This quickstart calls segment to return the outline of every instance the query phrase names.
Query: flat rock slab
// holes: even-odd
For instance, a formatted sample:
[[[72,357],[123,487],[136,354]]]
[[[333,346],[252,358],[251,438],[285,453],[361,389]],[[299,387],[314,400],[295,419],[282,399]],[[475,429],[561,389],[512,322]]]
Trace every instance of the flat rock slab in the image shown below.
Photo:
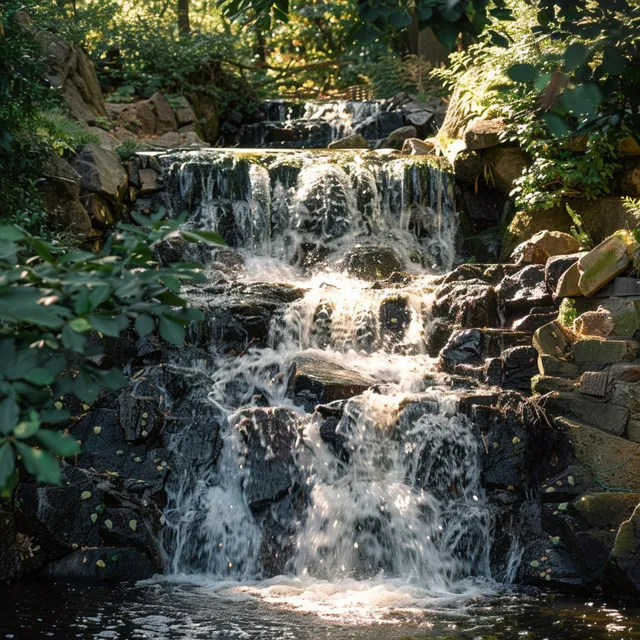
[[[609,237],[579,260],[579,266],[580,274],[579,287],[583,295],[590,297],[627,269],[631,263],[632,248],[635,244],[633,238],[629,232],[620,231]]]
[[[640,502],[640,493],[596,493],[583,495],[576,500],[572,507],[591,527],[606,528],[618,527],[631,516],[635,508]]]
[[[610,433],[620,436],[625,432],[629,415],[629,411],[625,407],[588,399],[574,393],[559,392],[548,396],[545,402],[545,407],[556,415],[560,414],[583,423],[592,425]]]
[[[640,279],[636,278],[622,277],[616,277],[611,283],[593,295],[594,298],[621,297],[640,296]]]
[[[583,464],[591,472],[595,483],[596,477],[605,485],[612,488],[620,488],[633,491],[640,492],[640,448],[638,444],[586,424],[564,418],[556,418],[554,422],[564,431],[573,447],[577,460]]]
[[[317,396],[319,402],[331,402],[352,397],[360,394],[376,384],[376,380],[372,377],[319,358],[299,357],[295,361],[296,369],[293,379],[293,389],[294,395],[308,389]]]
[[[638,343],[632,340],[616,339],[603,340],[594,338],[578,340],[573,346],[573,356],[577,364],[589,364],[604,365],[611,364],[623,361],[632,361],[638,356]]]

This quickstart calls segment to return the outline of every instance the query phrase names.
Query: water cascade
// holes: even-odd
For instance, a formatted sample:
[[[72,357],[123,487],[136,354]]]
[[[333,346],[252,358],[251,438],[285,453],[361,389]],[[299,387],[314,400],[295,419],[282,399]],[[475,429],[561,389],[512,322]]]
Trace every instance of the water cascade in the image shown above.
[[[156,159],[163,169],[163,201],[172,215],[188,212],[187,227],[219,231],[231,248],[212,249],[205,256],[214,285],[190,293],[199,304],[207,300],[211,361],[194,364],[211,379],[201,395],[209,409],[171,440],[176,470],[171,477],[163,543],[172,575],[218,581],[240,581],[235,588],[258,594],[266,600],[310,610],[323,609],[337,592],[359,594],[370,587],[397,590],[396,598],[424,602],[474,591],[474,581],[490,579],[489,556],[492,522],[480,482],[479,439],[450,391],[445,391],[426,346],[431,330],[431,304],[438,273],[451,268],[455,255],[456,219],[447,173],[429,161],[368,152],[256,152],[211,150],[169,153]],[[260,343],[231,349],[220,336],[233,333],[224,305],[265,305],[272,295],[279,299]],[[198,458],[203,426],[220,434],[215,455]],[[216,271],[230,254],[236,256],[231,270]]]

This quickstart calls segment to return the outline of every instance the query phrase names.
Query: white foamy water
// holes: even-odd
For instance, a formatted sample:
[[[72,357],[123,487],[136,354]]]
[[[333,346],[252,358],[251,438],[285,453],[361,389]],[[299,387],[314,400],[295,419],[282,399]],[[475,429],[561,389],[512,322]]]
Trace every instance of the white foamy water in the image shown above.
[[[174,211],[190,209],[189,225],[230,234],[245,260],[238,277],[248,283],[285,282],[301,289],[300,296],[273,314],[267,347],[246,349],[239,355],[214,354],[208,400],[218,417],[222,447],[218,458],[170,480],[166,546],[174,579],[193,581],[226,598],[245,597],[341,621],[398,621],[406,614],[438,606],[457,607],[494,589],[489,566],[491,518],[480,482],[479,441],[426,352],[435,282],[431,267],[449,269],[455,254],[455,219],[444,174],[430,167],[350,155],[338,164],[328,154],[299,153],[258,161],[222,154],[186,154],[169,167]],[[355,245],[371,243],[395,249],[411,275],[374,283],[345,275],[341,261]],[[296,388],[298,373],[330,377],[335,385],[355,385],[360,392],[318,412],[313,387]],[[178,455],[192,446],[188,431],[176,437],[173,448]]]

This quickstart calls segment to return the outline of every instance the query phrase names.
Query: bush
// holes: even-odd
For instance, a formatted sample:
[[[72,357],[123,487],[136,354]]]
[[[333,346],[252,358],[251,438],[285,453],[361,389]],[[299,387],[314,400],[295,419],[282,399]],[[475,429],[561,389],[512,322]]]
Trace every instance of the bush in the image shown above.
[[[163,212],[149,218],[134,214],[141,226],[120,224],[100,252],[70,251],[53,242],[46,242],[16,225],[0,226],[0,355],[3,365],[0,371],[0,487],[10,491],[17,481],[17,455],[27,471],[43,482],[59,482],[59,470],[56,456],[65,457],[79,452],[78,444],[58,429],[49,427],[64,423],[71,414],[63,406],[64,397],[71,394],[87,404],[93,403],[102,388],[117,389],[129,383],[120,370],[103,366],[104,356],[100,340],[89,340],[93,336],[118,337],[133,327],[141,337],[157,330],[163,339],[177,347],[183,344],[186,326],[202,317],[201,312],[191,307],[178,295],[182,281],[203,282],[204,274],[191,264],[177,264],[161,269],[154,259],[154,246],[172,234],[177,234],[182,220],[162,220]],[[203,232],[181,232],[186,240],[220,242],[219,235]]]

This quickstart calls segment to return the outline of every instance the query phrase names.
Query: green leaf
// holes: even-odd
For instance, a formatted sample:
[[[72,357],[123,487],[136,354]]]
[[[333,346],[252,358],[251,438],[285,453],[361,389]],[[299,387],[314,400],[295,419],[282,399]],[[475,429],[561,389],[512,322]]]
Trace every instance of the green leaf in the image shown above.
[[[46,386],[52,384],[56,378],[46,369],[42,368],[35,368],[30,371],[21,377],[28,382],[37,386]]]
[[[572,88],[565,89],[561,96],[561,103],[568,111],[578,115],[590,115],[595,113],[602,100],[602,94],[600,89],[595,83],[585,83]]]
[[[155,328],[155,323],[154,319],[150,316],[145,314],[141,314],[136,318],[135,322],[135,326],[136,330],[141,337],[143,337],[153,332]]]
[[[146,227],[150,227],[153,225],[153,221],[149,218],[135,211],[131,211],[131,216],[135,222],[142,226]]]
[[[83,370],[82,369],[74,379],[72,387],[74,393],[79,399],[88,404],[93,404],[99,393],[99,385],[90,375]]]
[[[588,53],[587,47],[582,43],[573,43],[566,49],[564,59],[565,69],[567,72],[571,72],[585,63]]]
[[[35,449],[21,442],[15,442],[15,445],[22,458],[23,463],[28,472],[35,476],[38,481],[56,484],[60,484],[60,469],[57,459],[50,453],[42,449]]]
[[[40,423],[39,418],[36,413],[35,419],[27,421],[23,421],[18,424],[14,430],[15,437],[21,440],[27,439],[31,437],[37,433],[40,427]]]
[[[413,18],[409,12],[405,9],[391,14],[388,19],[390,24],[394,27],[398,29],[403,29],[407,27],[412,24]]]
[[[626,60],[618,50],[615,47],[611,46],[605,49],[602,63],[600,67],[604,73],[610,76],[618,76],[622,75],[626,67]]]
[[[85,287],[81,288],[76,297],[74,309],[76,315],[83,315],[87,313],[91,310],[92,306],[90,300],[90,294],[89,290]]]
[[[437,28],[434,28],[434,33],[439,42],[449,51],[452,51],[455,47],[461,30],[453,24],[444,21],[443,23],[439,24]]]
[[[562,138],[566,136],[570,133],[570,128],[564,118],[553,113],[546,113],[543,118],[550,132],[557,138]]]
[[[181,237],[189,242],[205,242],[211,244],[222,245],[226,245],[226,243],[220,234],[214,231],[183,230],[185,231],[181,231]]]
[[[123,373],[123,372],[116,368],[113,368],[107,371],[100,371],[96,374],[102,384],[108,388],[117,390],[128,386],[129,382],[128,378]]]
[[[83,353],[85,349],[87,341],[87,337],[72,330],[68,324],[63,327],[61,336],[63,345],[67,348],[78,353]]]
[[[174,276],[170,275],[163,275],[162,278],[163,282],[171,291],[175,292],[179,292],[181,287],[181,283],[180,283],[179,279]]]
[[[6,485],[15,468],[15,461],[13,447],[6,441],[0,448],[0,488],[4,488]]]
[[[184,327],[162,315],[159,319],[159,329],[161,337],[172,345],[179,346],[183,345],[185,338],[186,332]]]
[[[377,40],[379,36],[378,32],[371,27],[366,25],[363,25],[357,29],[353,35],[353,40],[361,44],[366,45],[371,44]]]
[[[88,319],[94,329],[104,335],[117,338],[120,334],[120,328],[118,320],[114,316],[98,315],[92,315]]]
[[[18,227],[14,225],[0,225],[0,240],[11,241],[19,241],[25,238],[27,235],[23,230]]]
[[[90,310],[93,310],[101,305],[111,297],[111,287],[107,286],[96,286],[91,292],[89,296],[90,303],[91,307]]]
[[[74,331],[78,333],[84,333],[92,330],[92,326],[90,322],[85,318],[75,318],[68,323],[69,327]]]
[[[522,83],[535,81],[538,76],[538,71],[536,67],[530,64],[523,63],[513,65],[507,70],[507,74],[510,79],[516,82]]]
[[[77,454],[81,452],[81,447],[74,438],[59,431],[47,430],[40,430],[35,436],[43,446],[57,455],[63,457],[68,457]]]
[[[15,428],[18,422],[20,413],[19,408],[15,401],[10,398],[5,398],[0,404],[0,433],[4,435],[10,434]]]
[[[71,415],[70,411],[67,409],[52,409],[41,412],[40,416],[40,420],[41,424],[56,424],[67,421]]]

